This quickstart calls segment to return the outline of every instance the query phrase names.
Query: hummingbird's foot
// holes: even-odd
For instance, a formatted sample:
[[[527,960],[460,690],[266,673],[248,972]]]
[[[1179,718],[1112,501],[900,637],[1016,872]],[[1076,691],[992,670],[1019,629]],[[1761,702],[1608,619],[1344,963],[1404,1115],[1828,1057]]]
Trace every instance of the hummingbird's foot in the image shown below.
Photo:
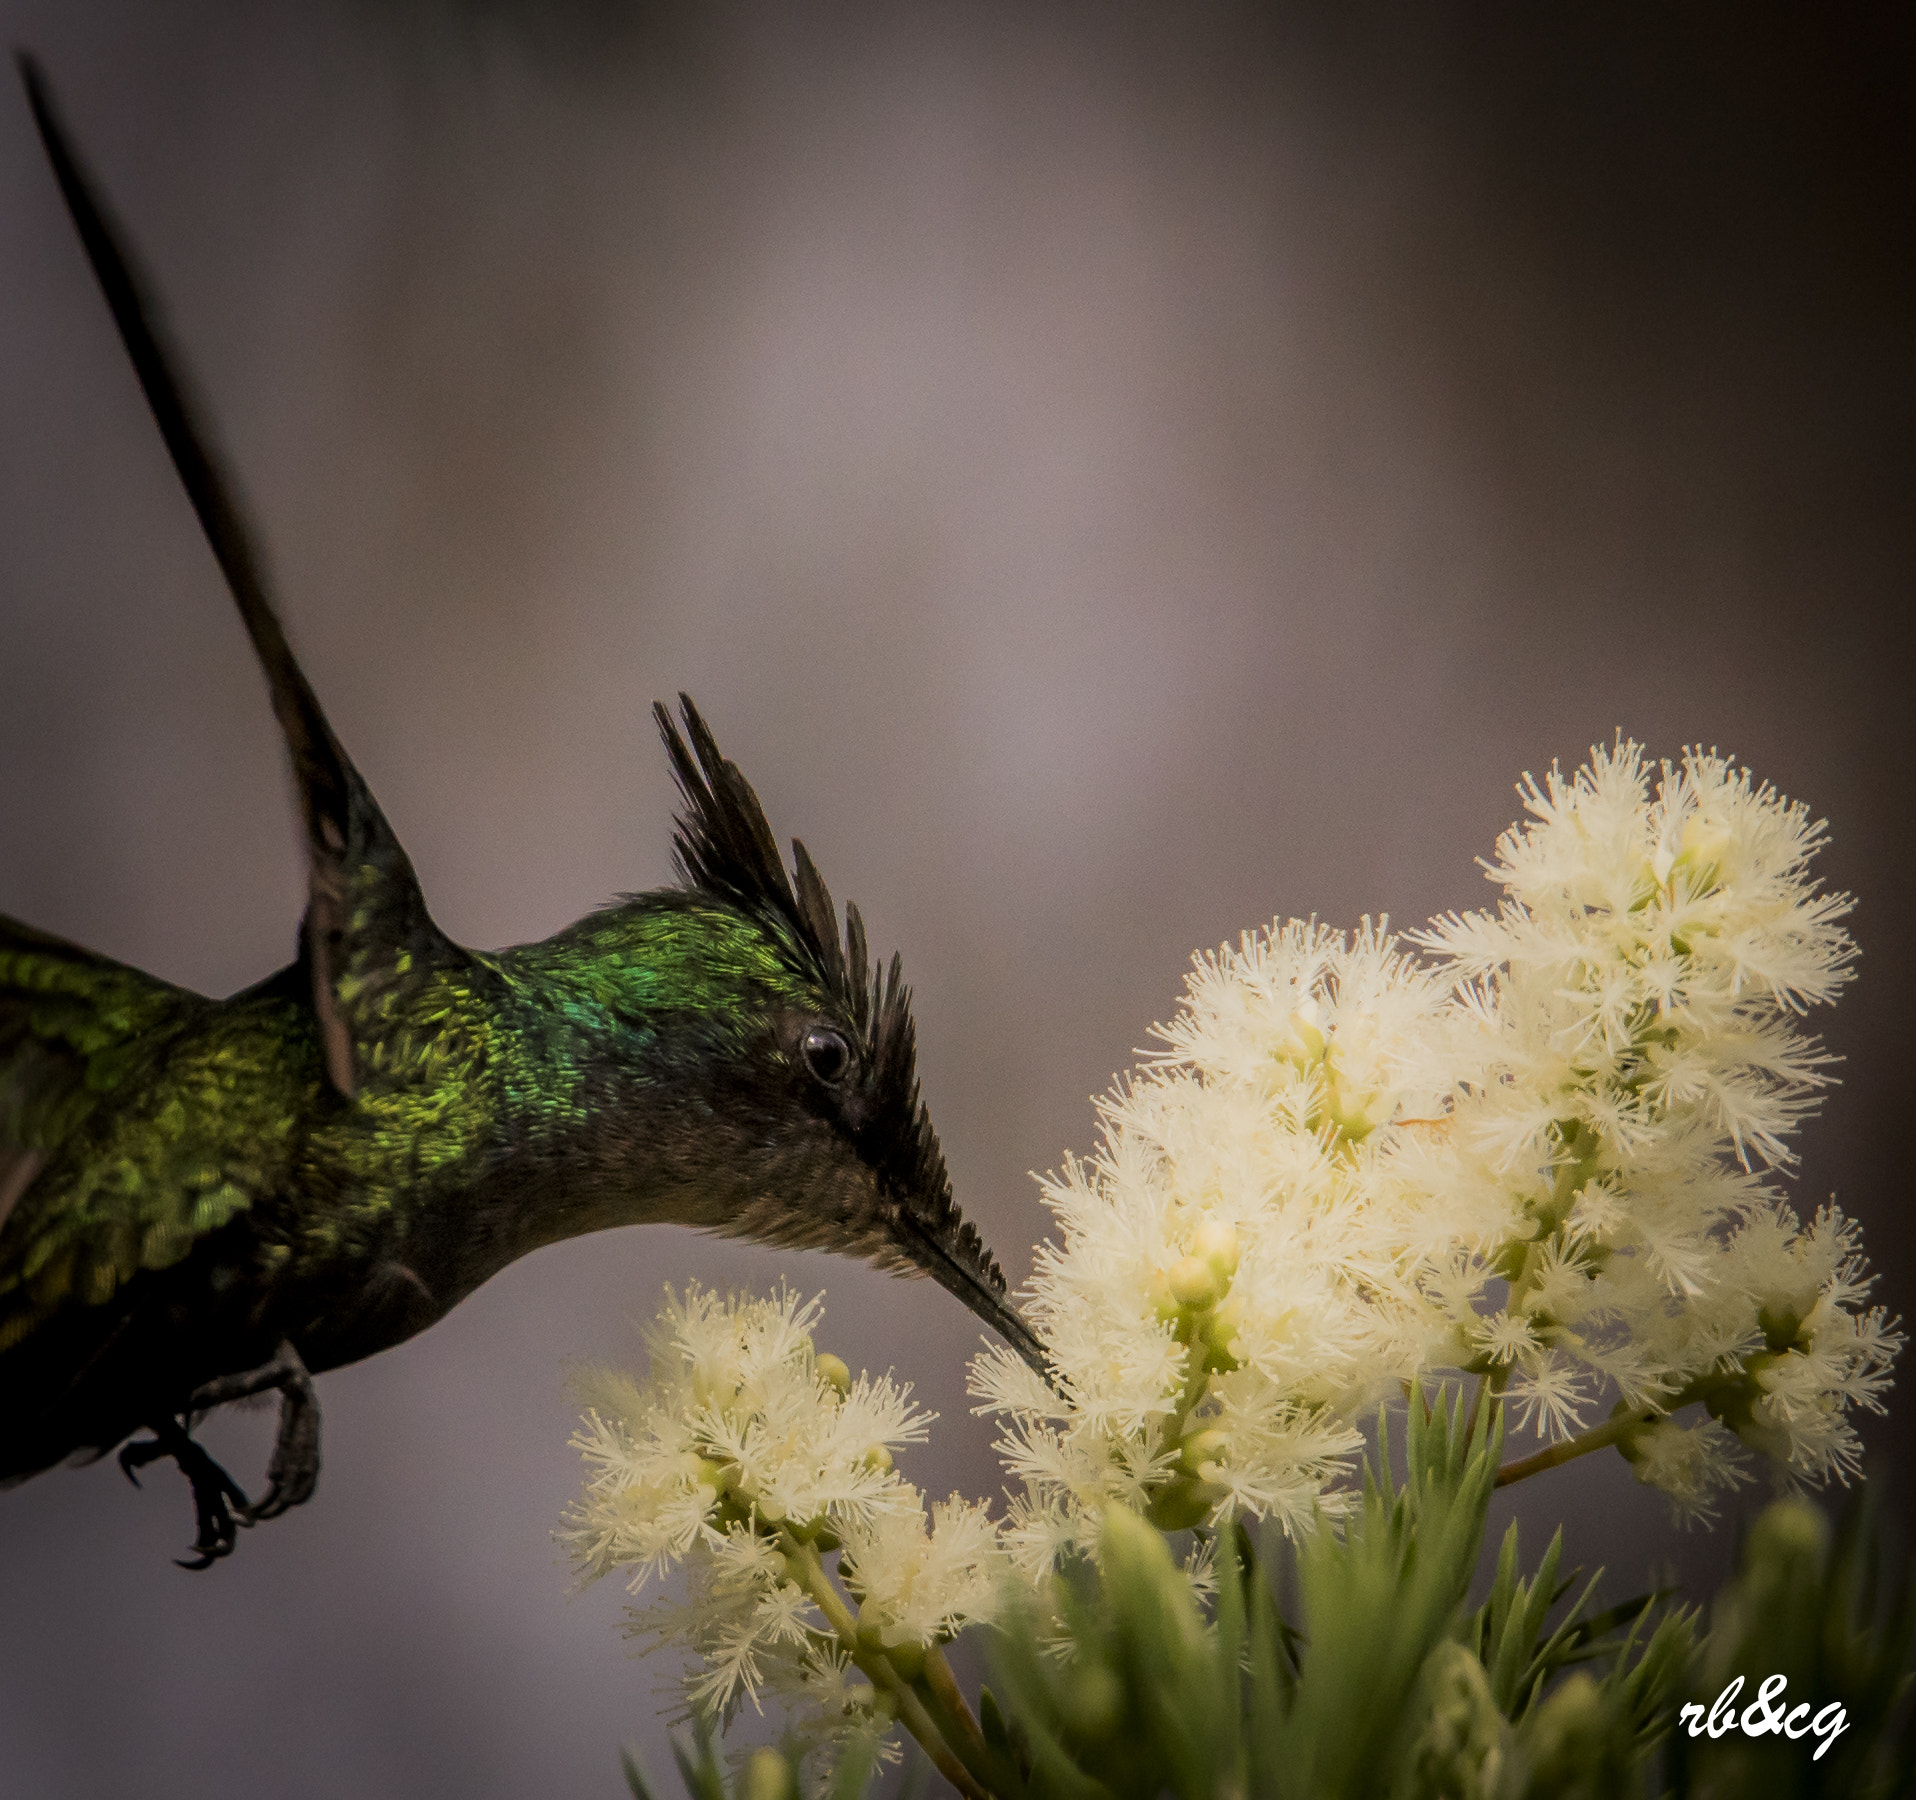
[[[281,1404],[277,1438],[268,1469],[267,1492],[251,1511],[253,1519],[269,1519],[311,1499],[320,1469],[320,1413],[313,1381],[290,1343],[281,1352],[294,1366],[280,1385]]]
[[[246,1495],[219,1464],[195,1441],[178,1421],[171,1419],[148,1425],[154,1436],[123,1445],[117,1461],[136,1488],[140,1484],[135,1470],[163,1457],[171,1457],[191,1484],[196,1512],[196,1537],[191,1560],[175,1559],[179,1567],[200,1571],[232,1552],[240,1523],[251,1523]]]
[[[246,1524],[274,1517],[312,1497],[320,1468],[319,1434],[320,1414],[312,1378],[293,1343],[285,1341],[270,1361],[250,1371],[218,1379],[194,1391],[188,1410],[196,1414],[228,1402],[277,1389],[281,1398],[278,1435],[268,1468],[268,1489],[257,1504],[243,1507]]]

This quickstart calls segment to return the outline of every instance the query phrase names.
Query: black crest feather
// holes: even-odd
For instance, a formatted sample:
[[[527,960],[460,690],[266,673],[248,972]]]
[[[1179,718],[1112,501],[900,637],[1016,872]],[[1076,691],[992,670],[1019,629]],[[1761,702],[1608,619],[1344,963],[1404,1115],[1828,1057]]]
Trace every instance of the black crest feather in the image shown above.
[[[675,823],[674,860],[684,885],[780,923],[814,969],[827,991],[846,1008],[863,1033],[869,1028],[871,1008],[863,957],[863,927],[851,922],[859,959],[850,963],[839,941],[834,903],[808,852],[795,840],[797,883],[787,874],[761,803],[738,767],[723,755],[705,721],[688,695],[680,694],[684,735],[662,703],[653,710],[685,805]]]
[[[691,699],[680,694],[683,733],[662,703],[653,708],[684,802],[675,830],[675,861],[686,886],[774,921],[792,941],[859,1035],[874,1113],[859,1135],[862,1148],[899,1208],[892,1240],[876,1250],[880,1266],[930,1274],[996,1327],[1042,1372],[1042,1348],[1006,1300],[1004,1277],[976,1230],[960,1213],[918,1081],[910,993],[896,955],[882,976],[870,964],[865,928],[857,907],[848,905],[842,942],[832,894],[802,843],[794,840],[794,875],[787,872],[762,807],[745,776],[723,754]]]

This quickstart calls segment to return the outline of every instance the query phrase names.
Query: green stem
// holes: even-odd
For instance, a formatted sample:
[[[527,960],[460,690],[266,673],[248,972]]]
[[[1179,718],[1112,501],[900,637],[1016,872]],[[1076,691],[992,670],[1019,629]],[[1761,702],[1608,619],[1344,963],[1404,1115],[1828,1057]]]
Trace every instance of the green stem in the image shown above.
[[[827,1574],[816,1547],[796,1538],[788,1528],[780,1527],[780,1544],[793,1580],[820,1609],[855,1666],[895,1701],[900,1719],[951,1785],[970,1800],[992,1800],[988,1791],[961,1762],[934,1723],[918,1693],[895,1671],[886,1655],[864,1651],[859,1642],[856,1619]]]
[[[989,1794],[1015,1796],[1023,1791],[1023,1780],[989,1746],[939,1646],[929,1647],[923,1673],[913,1685],[953,1750]]]
[[[926,1652],[924,1680],[975,1747],[981,1752],[987,1749],[982,1730],[972,1713],[940,1646],[934,1644]]]
[[[1653,1412],[1630,1411],[1614,1417],[1603,1426],[1565,1442],[1553,1445],[1528,1457],[1503,1465],[1495,1475],[1494,1486],[1503,1487],[1618,1443],[1660,1415]]]

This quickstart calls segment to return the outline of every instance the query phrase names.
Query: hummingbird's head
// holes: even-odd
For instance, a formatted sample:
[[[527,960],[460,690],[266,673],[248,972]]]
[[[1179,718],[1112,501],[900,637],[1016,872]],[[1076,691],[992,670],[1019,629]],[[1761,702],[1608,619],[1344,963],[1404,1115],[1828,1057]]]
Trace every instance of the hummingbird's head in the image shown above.
[[[724,757],[692,701],[681,694],[684,734],[661,704],[654,710],[684,799],[673,844],[688,907],[721,909],[772,950],[778,973],[772,983],[741,969],[747,1001],[733,1012],[726,1057],[733,1078],[710,1119],[710,1132],[734,1141],[727,1159],[743,1184],[709,1223],[728,1234],[861,1256],[902,1275],[928,1275],[952,1293],[1044,1374],[1043,1346],[1010,1303],[998,1264],[956,1206],[941,1149],[920,1093],[910,999],[896,956],[883,976],[871,965],[858,909],[848,906],[842,939],[832,897],[803,845],[794,841],[795,873],[787,874],[759,800],[738,768]],[[731,968],[755,960],[727,954]]]

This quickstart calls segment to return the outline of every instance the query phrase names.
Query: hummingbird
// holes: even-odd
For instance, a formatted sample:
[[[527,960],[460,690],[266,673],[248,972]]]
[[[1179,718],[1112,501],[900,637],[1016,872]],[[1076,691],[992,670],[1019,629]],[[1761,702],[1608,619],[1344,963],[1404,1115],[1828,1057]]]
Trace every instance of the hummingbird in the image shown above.
[[[855,906],[844,917],[801,842],[788,872],[758,798],[689,698],[653,709],[681,798],[673,842],[679,886],[622,898],[543,940],[490,953],[457,945],[434,923],[412,865],[293,657],[239,504],[134,263],[79,161],[37,65],[20,57],[27,96],[54,174],[154,417],[257,654],[292,766],[309,880],[293,963],[224,1000],[202,996],[0,916],[0,1486],[117,1449],[125,1473],[171,1458],[191,1485],[197,1531],[185,1568],[212,1567],[246,1526],[309,1500],[320,1470],[320,1413],[313,1377],[411,1339],[519,1256],[562,1239],[623,1224],[670,1221],[774,1245],[821,1247],[942,1284],[1043,1374],[1045,1349],[1008,1300],[999,1266],[958,1208],[916,1072],[914,1019],[897,957],[879,971]],[[256,1395],[278,1395],[278,1426],[260,1499],[249,1497],[191,1434],[211,1409]]]

